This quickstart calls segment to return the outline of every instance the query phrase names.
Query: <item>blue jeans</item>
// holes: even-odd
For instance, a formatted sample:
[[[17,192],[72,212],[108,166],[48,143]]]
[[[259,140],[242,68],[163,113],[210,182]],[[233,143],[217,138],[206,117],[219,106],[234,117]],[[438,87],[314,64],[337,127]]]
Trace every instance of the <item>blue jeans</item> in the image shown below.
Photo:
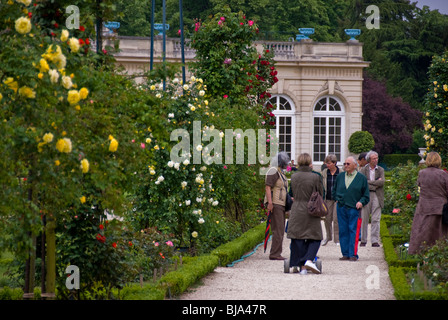
[[[342,255],[349,258],[354,257],[358,258],[357,252],[358,246],[359,231],[361,226],[361,222],[360,211],[355,208],[351,208],[339,205],[338,202],[337,209],[337,215],[339,227],[339,238]]]

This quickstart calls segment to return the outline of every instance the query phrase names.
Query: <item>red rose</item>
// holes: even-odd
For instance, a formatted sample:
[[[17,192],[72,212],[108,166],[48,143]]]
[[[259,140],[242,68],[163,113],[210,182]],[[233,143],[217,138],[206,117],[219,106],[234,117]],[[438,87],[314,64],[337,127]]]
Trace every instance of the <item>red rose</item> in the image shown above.
[[[117,247],[117,243],[115,242],[112,243],[113,248],[116,248]]]
[[[55,23],[54,26],[56,28],[60,27],[59,26],[58,23]]]
[[[83,39],[79,38],[79,43],[81,46],[85,44],[84,43]]]
[[[79,29],[80,31],[84,32],[85,31],[85,27],[84,26],[80,26]]]
[[[99,226],[100,230],[103,230],[104,228],[104,227],[101,223]]]
[[[88,46],[90,43],[90,42],[89,38],[87,38],[86,37],[85,42]]]
[[[407,194],[406,197],[407,200],[411,200],[412,198],[413,197],[409,194]]]

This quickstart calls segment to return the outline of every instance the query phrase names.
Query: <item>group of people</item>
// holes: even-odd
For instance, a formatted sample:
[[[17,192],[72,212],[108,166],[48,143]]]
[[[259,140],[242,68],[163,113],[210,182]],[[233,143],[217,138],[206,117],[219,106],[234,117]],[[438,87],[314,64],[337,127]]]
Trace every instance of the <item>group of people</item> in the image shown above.
[[[343,164],[343,172],[337,165],[338,159],[332,153],[325,158],[321,174],[313,170],[312,159],[308,153],[300,154],[297,160],[297,168],[291,177],[290,184],[283,172],[290,162],[289,155],[285,152],[280,152],[273,160],[272,166],[266,176],[265,185],[267,209],[271,212],[272,244],[269,256],[270,260],[286,260],[282,255],[282,246],[285,229],[286,215],[285,206],[288,193],[293,201],[286,230],[287,238],[291,239],[289,264],[295,271],[305,274],[309,271],[318,274],[320,270],[315,263],[315,258],[321,245],[325,246],[331,240],[339,245],[342,255],[341,260],[358,261],[358,243],[366,247],[369,219],[371,224],[370,237],[372,247],[379,247],[381,211],[384,206],[384,192],[385,176],[384,169],[378,165],[378,153],[371,151],[362,154],[356,159],[349,155]],[[428,168],[420,171],[418,181],[421,192],[414,219],[409,249],[409,253],[413,254],[419,251],[423,243],[432,244],[438,239],[448,235],[448,226],[441,223],[441,209],[448,200],[448,175],[441,170],[441,158],[436,152],[430,152],[425,160]],[[310,215],[306,207],[313,191],[318,191],[323,198],[329,213],[324,217],[325,239],[323,237],[321,218]]]

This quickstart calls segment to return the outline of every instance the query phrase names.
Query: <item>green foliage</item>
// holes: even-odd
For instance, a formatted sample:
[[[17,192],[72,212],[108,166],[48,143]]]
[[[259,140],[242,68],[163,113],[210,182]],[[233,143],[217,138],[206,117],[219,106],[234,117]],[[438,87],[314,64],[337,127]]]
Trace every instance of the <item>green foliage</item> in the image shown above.
[[[356,131],[351,135],[349,139],[348,146],[349,151],[356,154],[369,151],[370,149],[371,151],[375,144],[373,137],[369,132],[365,131]]]

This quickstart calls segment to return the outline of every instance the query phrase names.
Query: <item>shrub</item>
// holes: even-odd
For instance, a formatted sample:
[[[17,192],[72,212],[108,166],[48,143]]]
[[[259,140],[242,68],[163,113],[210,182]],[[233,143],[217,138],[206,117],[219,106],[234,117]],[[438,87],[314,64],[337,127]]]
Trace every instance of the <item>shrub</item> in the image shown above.
[[[349,151],[353,153],[357,154],[371,150],[375,145],[375,142],[372,135],[369,132],[365,131],[356,131],[350,136],[348,146]]]
[[[431,279],[437,283],[442,292],[448,294],[448,238],[438,240],[433,246],[425,248],[420,254],[421,264],[421,270],[423,271],[427,278]]]
[[[387,181],[385,188],[385,200],[383,212],[385,213],[392,214],[396,216],[395,222],[400,226],[403,236],[407,242],[409,239],[412,222],[416,206],[418,202],[419,194],[417,183],[418,173],[424,166],[418,166],[409,161],[406,165],[399,165],[391,171],[391,179]]]

